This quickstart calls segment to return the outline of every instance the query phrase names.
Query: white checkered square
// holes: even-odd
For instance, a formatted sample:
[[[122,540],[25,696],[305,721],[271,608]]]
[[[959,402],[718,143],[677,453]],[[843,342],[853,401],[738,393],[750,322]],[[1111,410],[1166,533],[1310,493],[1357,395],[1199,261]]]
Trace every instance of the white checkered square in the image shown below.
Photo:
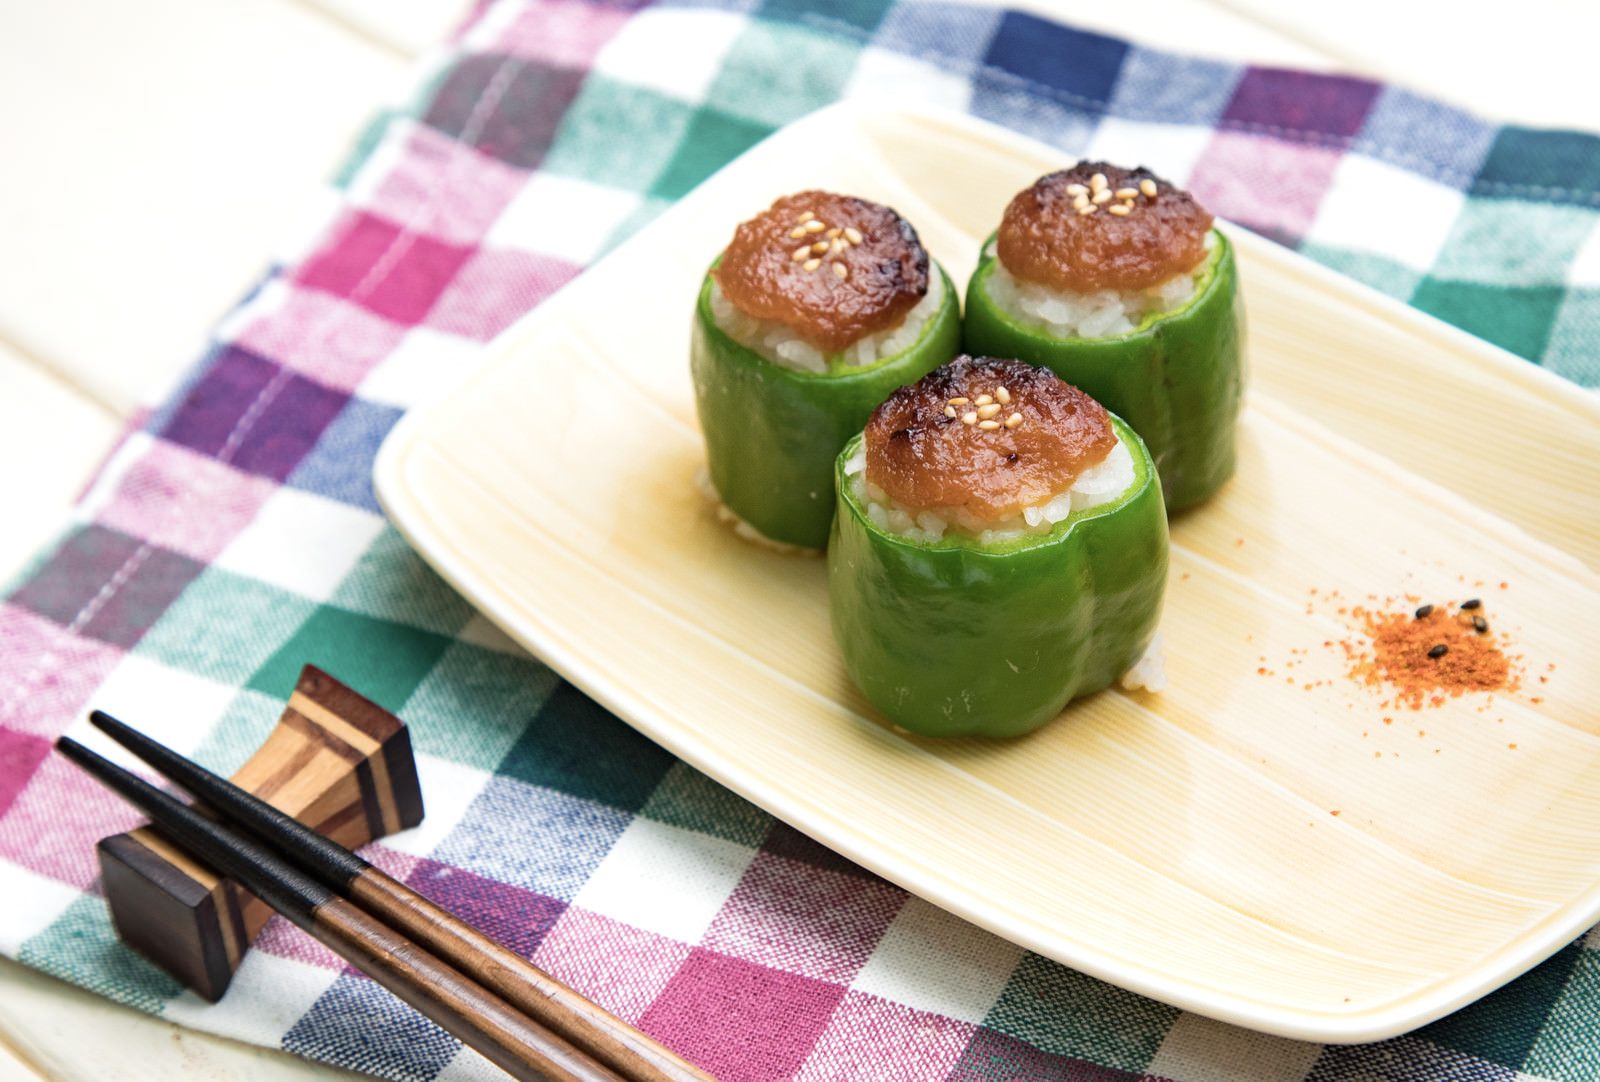
[[[918,1010],[976,1024],[981,1022],[999,998],[1024,950],[916,897],[909,898],[852,983],[853,988]]]
[[[276,1048],[287,1034],[341,975],[337,970],[274,955],[260,949],[246,952],[227,993],[217,1004],[208,1003],[190,992],[169,1001],[161,1012],[166,1019],[248,1043]]]
[[[484,358],[483,344],[475,340],[425,327],[417,327],[408,331],[393,350],[371,369],[354,390],[362,400],[405,409],[435,401],[478,369]]]
[[[5,919],[0,924],[0,952],[15,959],[25,941],[49,928],[82,894],[76,888],[38,874],[0,859],[0,896],[5,899]]]
[[[1085,159],[1105,161],[1131,168],[1142,165],[1179,187],[1185,187],[1196,165],[1211,143],[1213,133],[1208,129],[1190,125],[1162,124],[1107,117],[1096,128],[1083,154]]]
[[[488,772],[417,751],[414,756],[424,803],[424,816],[419,825],[384,838],[382,844],[387,848],[419,857],[427,857],[458,825],[492,777]]]
[[[1416,271],[1427,272],[1433,265],[1466,201],[1463,193],[1406,170],[1354,153],[1342,157],[1305,239],[1329,247],[1369,252],[1391,258]]]
[[[704,100],[727,52],[746,24],[745,16],[722,11],[675,8],[668,10],[645,9],[628,21],[613,39],[597,53],[592,71],[634,86],[641,86],[694,105]]]
[[[1591,289],[1600,288],[1600,217],[1596,217],[1595,221],[1569,268],[1566,280],[1570,286],[1583,287]]]
[[[636,816],[572,900],[576,906],[683,943],[698,944],[756,853],[752,848]]]
[[[88,713],[98,708],[181,754],[190,755],[223,716],[237,692],[235,688],[180,669],[171,668],[136,652],[123,657],[90,698],[83,713],[68,729],[66,734],[121,765],[147,771],[140,761],[94,729],[88,720]]]
[[[221,568],[276,585],[314,601],[326,601],[384,527],[384,520],[377,514],[300,490],[282,487],[270,496],[253,519],[214,561]]]
[[[972,93],[970,80],[964,76],[946,71],[928,62],[888,49],[869,47],[863,50],[844,89],[843,97],[865,99],[872,101],[914,101],[920,106],[940,107],[962,112],[968,109]]]
[[[1168,1031],[1151,1063],[1145,1069],[1144,1075],[1180,1079],[1186,1082],[1299,1082],[1306,1077],[1323,1048],[1321,1044],[1292,1040],[1236,1027],[1185,1012]]]
[[[554,256],[567,262],[582,265],[593,261],[601,252],[608,238],[638,207],[642,199],[636,194],[579,179],[540,172],[534,174],[490,227],[484,242],[493,248],[510,248]]]

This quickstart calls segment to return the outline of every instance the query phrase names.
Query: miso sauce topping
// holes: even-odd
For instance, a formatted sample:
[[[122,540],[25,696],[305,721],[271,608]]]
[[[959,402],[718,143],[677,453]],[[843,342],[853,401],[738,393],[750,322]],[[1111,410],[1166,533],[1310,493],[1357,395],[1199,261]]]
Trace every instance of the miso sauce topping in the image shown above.
[[[766,211],[740,225],[713,274],[731,304],[749,316],[784,323],[804,339],[826,352],[840,352],[866,335],[897,327],[928,290],[930,261],[913,227],[889,207],[853,197],[820,191],[807,191],[780,198]]]
[[[1106,411],[1098,402],[1048,371],[1019,361],[961,356],[909,386],[900,388],[875,410],[865,429],[866,479],[908,508],[931,510],[961,507],[982,521],[996,521],[1066,491],[1081,472],[1103,461],[1118,441]]]
[[[1103,289],[1136,290],[1158,285],[1177,274],[1191,271],[1206,258],[1205,239],[1214,219],[1192,196],[1141,167],[1131,170],[1101,162],[1084,162],[1066,170],[1046,175],[1015,196],[1006,209],[998,233],[998,258],[1016,278],[1058,290],[1082,293]]]

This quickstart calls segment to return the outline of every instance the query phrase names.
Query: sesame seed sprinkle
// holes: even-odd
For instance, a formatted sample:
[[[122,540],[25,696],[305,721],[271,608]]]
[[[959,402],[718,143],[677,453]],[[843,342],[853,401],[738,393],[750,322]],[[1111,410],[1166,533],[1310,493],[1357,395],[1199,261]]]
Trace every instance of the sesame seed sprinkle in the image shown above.
[[[809,251],[814,254],[820,255],[828,250],[829,246],[828,242],[824,241],[818,241],[809,246]]]
[[[1077,208],[1077,215],[1084,216],[1095,213],[1099,209],[1098,206],[1091,203],[1087,203]]]
[[[964,424],[972,425],[976,423],[978,419],[977,412],[970,411],[963,414],[961,418]]]
[[[1065,189],[1066,194],[1075,196],[1088,194],[1088,188],[1079,183],[1073,183],[1068,185]]]
[[[990,403],[980,406],[977,412],[981,419],[987,420],[991,418],[1000,411],[1002,407],[997,403]]]
[[[798,239],[807,235],[807,229],[803,226],[799,226],[789,232],[788,236],[792,239]]]
[[[1131,205],[1120,203],[1107,208],[1109,213],[1120,216],[1127,216],[1131,211]]]
[[[968,404],[970,400],[965,397],[955,397],[948,400],[952,405],[963,405]]]
[[[802,261],[807,258],[810,252],[809,246],[802,245],[791,253],[791,259],[797,262]]]
[[[808,210],[800,213],[796,220],[800,223],[805,223],[814,218],[816,214],[812,211]]]
[[[817,269],[821,263],[820,259],[815,258],[811,258],[802,265],[804,271],[813,271]]]
[[[997,388],[994,398],[1002,404],[1010,404],[1011,398],[1009,391],[1006,387],[1002,386]]]
[[[846,227],[844,230],[844,235],[849,242],[854,245],[860,245],[863,241],[863,235],[856,229],[852,227]]]
[[[1014,429],[1023,423],[1023,418],[1020,412],[1014,412],[1005,420],[1005,427]]]
[[[993,400],[992,396],[988,394],[980,394],[975,400],[975,404],[979,406],[983,406],[992,402]]]
[[[1131,200],[1137,197],[1139,193],[1137,189],[1129,187],[1124,187],[1116,190],[1115,194],[1118,199]]]
[[[1112,191],[1108,188],[1101,187],[1092,197],[1092,202],[1099,204],[1103,204],[1109,202],[1113,197]]]
[[[825,224],[819,220],[814,219],[807,221],[803,228],[808,232],[812,233],[821,232],[826,228]]]
[[[845,264],[838,262],[831,264],[833,272],[838,279],[845,280],[848,276],[848,269]]]
[[[944,410],[944,414],[946,417],[953,418],[957,416],[956,409],[952,406],[947,405]]]
[[[1139,189],[1147,198],[1153,198],[1157,195],[1158,189],[1156,182],[1150,178],[1142,178],[1139,184]]]
[[[835,227],[828,229],[824,235],[830,239],[838,237],[842,233],[842,229],[838,227]]]
[[[1090,180],[1090,188],[1096,192],[1108,187],[1108,178],[1102,173],[1095,173]]]
[[[999,429],[1001,427],[1000,423],[995,421],[986,419],[980,422],[978,426],[981,430],[991,431]]]

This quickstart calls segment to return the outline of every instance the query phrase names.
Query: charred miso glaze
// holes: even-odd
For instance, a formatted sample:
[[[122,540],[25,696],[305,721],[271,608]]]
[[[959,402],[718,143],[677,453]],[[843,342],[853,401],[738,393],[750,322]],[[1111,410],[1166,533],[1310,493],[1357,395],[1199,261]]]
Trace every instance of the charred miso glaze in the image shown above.
[[[1011,200],[998,231],[998,258],[1015,277],[1058,290],[1082,293],[1103,289],[1134,290],[1149,288],[1198,265],[1208,254],[1203,244],[1214,218],[1189,195],[1141,167],[1131,170],[1101,162],[1081,162],[1070,169],[1046,175]]]
[[[1105,408],[1049,371],[1019,361],[961,356],[893,394],[874,412],[865,429],[866,478],[902,504],[917,509],[964,508],[979,520],[994,521],[1046,500],[1068,488],[1081,472],[1103,460],[1117,442]]]
[[[866,335],[896,327],[928,291],[930,261],[913,227],[888,207],[857,198],[819,191],[807,191],[780,198],[766,211],[740,225],[713,274],[730,302],[748,316],[781,322],[824,352],[837,353]]]

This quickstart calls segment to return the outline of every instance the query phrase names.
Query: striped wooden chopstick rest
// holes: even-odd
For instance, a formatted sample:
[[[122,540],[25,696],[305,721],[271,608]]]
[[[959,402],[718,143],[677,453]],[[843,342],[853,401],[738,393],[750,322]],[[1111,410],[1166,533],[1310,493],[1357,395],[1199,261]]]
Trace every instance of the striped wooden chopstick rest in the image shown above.
[[[411,940],[472,977],[543,1026],[625,1077],[642,1082],[716,1082],[712,1077],[460,919],[326,837],[319,835],[264,801],[98,710],[90,718],[95,726],[240,829],[289,860],[324,887],[353,902]]]

